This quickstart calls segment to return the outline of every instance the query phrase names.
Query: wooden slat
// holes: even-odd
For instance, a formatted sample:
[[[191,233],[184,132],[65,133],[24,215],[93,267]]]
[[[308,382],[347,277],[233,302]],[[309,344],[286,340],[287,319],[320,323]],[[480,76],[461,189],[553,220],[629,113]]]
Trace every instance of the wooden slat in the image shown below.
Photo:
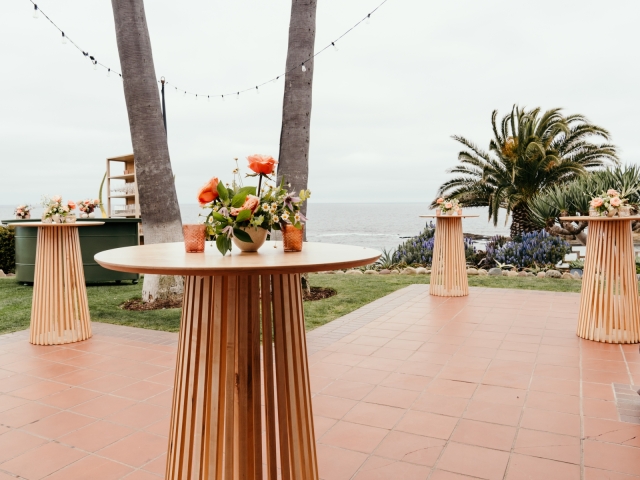
[[[430,283],[430,294],[436,296],[465,296],[469,294],[466,270],[466,261],[464,251],[464,241],[462,229],[462,217],[456,216],[437,216],[436,221],[436,228],[432,261],[432,267]]]
[[[274,371],[272,305],[272,300],[270,276],[264,274],[261,278],[262,330],[262,336],[264,371],[265,422],[266,432],[267,474],[267,480],[277,480],[277,458],[275,400],[274,396],[275,390]]]

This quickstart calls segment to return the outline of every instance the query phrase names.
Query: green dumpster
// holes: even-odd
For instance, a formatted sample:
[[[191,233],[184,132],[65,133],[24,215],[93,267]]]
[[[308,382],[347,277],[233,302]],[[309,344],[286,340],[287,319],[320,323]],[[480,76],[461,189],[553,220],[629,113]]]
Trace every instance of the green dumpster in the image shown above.
[[[102,251],[122,247],[139,245],[138,226],[140,219],[115,218],[97,218],[95,219],[78,219],[77,222],[88,221],[102,221],[105,225],[78,229],[85,279],[87,283],[119,282],[123,280],[131,280],[134,284],[140,279],[138,274],[114,271],[103,268],[95,262],[94,255]],[[34,276],[37,236],[37,228],[20,227],[20,222],[40,221],[36,219],[30,220],[5,220],[1,222],[11,224],[15,227],[16,271],[16,281],[33,284]]]

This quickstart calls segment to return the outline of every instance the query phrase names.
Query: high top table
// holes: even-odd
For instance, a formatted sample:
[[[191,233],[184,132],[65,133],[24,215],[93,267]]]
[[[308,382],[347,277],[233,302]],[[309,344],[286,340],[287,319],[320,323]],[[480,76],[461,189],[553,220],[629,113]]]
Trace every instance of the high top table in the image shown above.
[[[640,221],[640,216],[628,217],[601,217],[579,216],[577,217],[560,217],[561,221],[589,222],[584,271],[582,283],[577,335],[586,339],[609,343],[636,343],[640,341],[640,310],[634,248],[631,225],[632,221]]]
[[[452,297],[465,296],[469,295],[462,223],[462,218],[477,218],[479,215],[420,215],[421,218],[436,218],[436,226],[429,293],[435,296]]]
[[[375,262],[380,256],[379,252],[367,248],[319,243],[305,243],[302,252],[284,253],[281,242],[266,242],[257,253],[243,253],[235,250],[223,257],[213,246],[207,245],[204,253],[185,253],[184,243],[156,244],[110,250],[96,254],[95,260],[106,268],[128,272],[186,276],[165,479],[176,479],[263,480],[262,440],[262,416],[264,412],[266,444],[266,470],[264,478],[274,480],[278,478],[277,439],[282,480],[318,480],[300,273],[362,266]],[[261,405],[261,332],[263,361],[264,411]]]
[[[65,223],[21,222],[20,227],[38,227],[30,332],[30,343],[38,345],[50,345],[71,343],[88,339],[92,335],[78,231],[79,227],[103,226],[104,222]]]

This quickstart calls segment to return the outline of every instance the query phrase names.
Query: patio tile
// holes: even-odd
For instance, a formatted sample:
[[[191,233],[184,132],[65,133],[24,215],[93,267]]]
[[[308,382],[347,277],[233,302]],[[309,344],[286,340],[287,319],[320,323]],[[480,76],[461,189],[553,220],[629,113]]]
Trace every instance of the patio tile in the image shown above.
[[[640,472],[640,449],[635,447],[598,442],[590,440],[585,440],[584,445],[585,466],[586,466],[628,474],[635,475]]]
[[[344,420],[355,423],[388,429],[393,428],[398,422],[405,412],[404,409],[371,403],[361,402],[356,405],[344,416]]]
[[[36,435],[50,439],[55,439],[70,432],[77,430],[95,421],[92,418],[65,411],[63,411],[30,424],[23,426],[22,429]]]
[[[449,443],[445,449],[438,464],[438,469],[446,470],[451,472],[463,474],[489,480],[502,480],[509,458],[509,453],[475,446],[464,445],[456,443]]]
[[[101,395],[99,394],[101,393],[78,387],[73,387],[43,398],[39,400],[41,403],[63,409],[67,409],[85,402]]]
[[[0,464],[0,469],[25,478],[31,480],[35,480],[40,479],[78,460],[86,455],[78,450],[52,442],[40,446],[26,452],[6,462]]]
[[[515,454],[511,456],[509,467],[505,480],[547,480],[551,479],[574,480],[580,480],[580,466],[545,459],[522,455]]]
[[[367,454],[350,450],[346,450],[321,444],[318,444],[317,448],[318,468],[320,478],[324,480],[350,480],[367,458]]]
[[[320,443],[366,453],[372,453],[378,445],[387,434],[389,430],[344,421],[340,421],[321,438]]]
[[[390,374],[388,371],[358,367],[353,367],[338,378],[343,381],[361,382],[376,385],[383,381]]]
[[[140,382],[136,382],[119,389],[112,392],[113,395],[127,398],[135,400],[142,401],[157,395],[170,389],[171,388],[161,384],[146,381],[142,381]]]
[[[91,455],[87,456],[45,478],[47,480],[118,480],[133,472],[132,468],[106,459]]]
[[[69,385],[51,381],[41,381],[11,392],[12,397],[19,397],[28,400],[37,400],[54,394],[70,388]],[[0,399],[0,404],[2,403]],[[0,410],[2,410],[1,405]]]
[[[463,415],[464,418],[481,421],[511,426],[517,426],[520,420],[522,409],[518,406],[509,405],[480,401],[473,399],[469,404]]]
[[[383,380],[380,383],[380,385],[390,387],[416,391],[423,391],[430,382],[431,382],[432,378],[427,376],[406,374],[394,372],[389,375]]]
[[[75,406],[70,409],[71,411],[96,418],[104,418],[114,413],[134,405],[136,402],[132,400],[111,395],[102,395],[76,406]]]
[[[428,477],[430,469],[426,467],[379,457],[372,455],[364,464],[353,480],[394,480],[401,478],[404,480],[422,480]]]
[[[584,435],[586,439],[598,440],[604,442],[612,443],[631,446],[640,447],[640,425],[603,419],[585,417],[584,422]]]
[[[584,480],[637,480],[640,476],[622,474],[615,472],[597,469],[589,467],[585,467],[584,472]]]
[[[409,390],[380,386],[376,386],[363,400],[370,403],[375,403],[394,407],[407,408],[414,402],[419,395],[419,392]]]
[[[109,393],[130,385],[136,383],[135,379],[121,375],[111,374],[106,374],[82,384],[83,388],[93,390],[104,393]]]
[[[339,419],[343,417],[347,412],[357,404],[357,401],[346,399],[319,394],[313,397],[313,410],[314,414],[330,418]]]
[[[516,428],[512,427],[487,423],[464,419],[461,419],[451,436],[451,441],[464,444],[473,445],[499,450],[510,451],[516,434]]]
[[[457,417],[461,416],[465,410],[469,402],[467,398],[462,398],[438,395],[426,391],[420,396],[412,406],[412,409],[428,412]]]
[[[576,437],[531,430],[521,428],[518,433],[514,449],[515,453],[575,464],[580,464],[581,452],[580,439]]]
[[[535,430],[539,430],[549,432],[565,435],[580,436],[580,416],[563,413],[528,408],[524,411],[521,423],[521,427]]]
[[[477,387],[477,385],[473,383],[464,382],[452,380],[436,378],[428,385],[426,391],[435,394],[469,399],[472,397]]]
[[[526,400],[526,404],[527,408],[532,408],[542,410],[554,411],[578,415],[580,414],[580,397],[575,396],[536,391],[530,391]]]
[[[360,383],[353,381],[347,381],[339,379],[331,383],[320,392],[324,395],[327,395],[355,400],[361,400],[370,393],[374,386],[366,383]]]
[[[131,428],[104,421],[97,421],[58,438],[58,440],[62,443],[91,452],[95,452],[121,439],[134,432]]]
[[[17,428],[34,422],[61,411],[58,409],[47,406],[35,403],[28,403],[0,413],[0,424],[13,428]]]
[[[453,417],[444,416],[422,411],[409,410],[397,425],[395,430],[447,440],[450,436],[456,426],[458,419]]]
[[[47,443],[47,440],[43,439],[31,434],[17,430],[12,429],[0,436],[0,463],[7,461],[41,445]]]
[[[483,385],[479,385],[473,396],[473,400],[516,406],[521,406],[525,404],[525,401],[527,390],[504,387],[498,386],[481,384]]]
[[[131,435],[108,446],[98,451],[99,455],[130,466],[138,468],[166,452],[167,444],[167,439],[144,432],[136,432]]]
[[[170,409],[153,405],[139,403],[117,412],[105,418],[109,421],[134,428],[142,428],[166,416],[170,413]]]

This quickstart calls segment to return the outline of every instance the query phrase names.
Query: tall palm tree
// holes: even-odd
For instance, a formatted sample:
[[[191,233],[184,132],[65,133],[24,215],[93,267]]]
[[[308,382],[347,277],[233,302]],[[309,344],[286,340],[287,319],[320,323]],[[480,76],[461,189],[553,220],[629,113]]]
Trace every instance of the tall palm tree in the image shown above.
[[[488,217],[497,226],[499,209],[503,208],[512,216],[511,237],[538,229],[531,220],[527,202],[536,195],[541,189],[570,181],[592,170],[601,168],[610,163],[618,164],[617,148],[608,142],[611,135],[604,128],[591,124],[585,116],[579,114],[563,116],[559,107],[542,113],[540,107],[528,111],[515,105],[510,113],[497,123],[498,110],[492,112],[492,122],[494,137],[490,142],[488,153],[462,136],[451,137],[468,148],[459,153],[458,160],[462,163],[449,171],[460,175],[444,183],[439,190],[439,195],[458,199],[462,206],[473,207],[488,207]],[[601,140],[606,143],[595,143],[594,139]]]
[[[279,181],[283,176],[286,182],[291,184],[291,189],[297,192],[307,188],[310,138],[310,129],[314,64],[313,58],[315,41],[317,0],[292,0],[292,5],[290,21],[283,108],[278,170],[277,175]],[[304,215],[307,207],[305,202],[302,208]]]
[[[161,106],[143,0],[112,0],[117,41],[122,73],[125,98],[129,120],[132,144],[134,153],[140,208],[143,221],[145,243],[150,244],[180,241],[183,239],[180,213],[171,165],[165,129],[163,123]],[[182,277],[162,277],[155,275],[145,275],[142,297],[149,301],[181,294]]]

